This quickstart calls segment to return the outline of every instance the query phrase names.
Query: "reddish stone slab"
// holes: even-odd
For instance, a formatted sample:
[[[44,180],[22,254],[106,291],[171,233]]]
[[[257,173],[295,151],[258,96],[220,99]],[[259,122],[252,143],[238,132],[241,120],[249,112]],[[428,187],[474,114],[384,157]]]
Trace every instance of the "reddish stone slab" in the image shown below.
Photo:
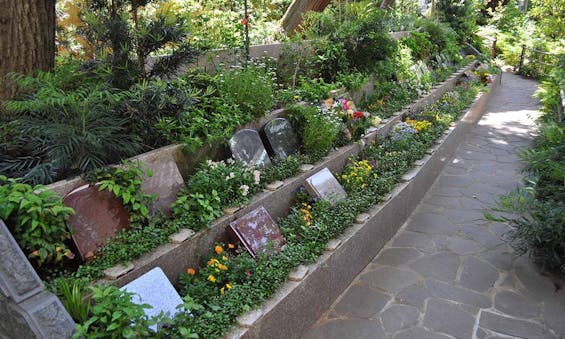
[[[229,224],[227,228],[228,235],[232,241],[240,243],[253,257],[269,248],[268,245],[272,244],[272,249],[277,252],[281,249],[285,242],[278,226],[263,206],[261,206]]]
[[[96,251],[100,246],[104,245],[109,238],[113,237],[124,228],[128,229],[130,225],[129,216],[121,201],[115,197],[112,193],[106,190],[99,191],[98,186],[94,186],[84,185],[74,190],[64,197],[63,203],[75,210],[75,214],[70,217],[68,224],[73,232],[72,238],[79,252],[80,257],[84,260],[89,259]]]

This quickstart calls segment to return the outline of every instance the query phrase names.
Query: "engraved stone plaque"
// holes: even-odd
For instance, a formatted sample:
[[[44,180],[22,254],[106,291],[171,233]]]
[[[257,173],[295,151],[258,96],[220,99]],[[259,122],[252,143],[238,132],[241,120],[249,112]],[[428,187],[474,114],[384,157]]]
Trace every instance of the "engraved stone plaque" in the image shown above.
[[[229,238],[233,241],[239,243],[249,252],[251,256],[255,257],[260,253],[266,251],[271,246],[273,251],[280,251],[285,242],[278,226],[264,207],[260,206],[242,217],[230,223],[227,229]]]
[[[157,159],[156,161],[146,163],[147,167],[151,170],[153,175],[150,177],[144,177],[142,183],[142,189],[144,193],[157,195],[157,199],[154,204],[153,208],[156,210],[161,211],[168,215],[171,213],[171,205],[176,199],[178,191],[185,186],[184,181],[178,168],[175,161],[170,157],[162,159]]]
[[[312,176],[306,179],[306,187],[310,194],[315,197],[321,199],[327,200],[334,204],[338,201],[346,198],[346,192],[333,175],[327,167]]]
[[[242,129],[234,134],[229,141],[230,149],[235,159],[247,163],[248,165],[261,166],[269,165],[271,162],[268,156],[267,152],[257,131],[250,129]]]
[[[278,159],[284,159],[288,156],[297,153],[299,149],[297,137],[289,121],[283,118],[276,118],[266,123],[263,129],[268,148]]]
[[[162,311],[167,317],[171,318],[180,311],[177,307],[183,303],[182,299],[164,273],[160,267],[156,267],[119,289],[136,294],[132,297],[132,301],[137,304],[147,304],[152,307],[144,309],[145,314],[150,318],[156,316]],[[157,330],[156,324],[149,328]]]
[[[72,238],[76,245],[80,255],[83,260],[89,259],[95,252],[100,247],[110,238],[114,236],[123,229],[128,229],[130,224],[128,212],[125,209],[120,200],[107,190],[99,191],[98,186],[94,186],[84,185],[74,190],[64,197],[63,203],[75,210],[75,214],[69,218],[69,225],[73,232]]]
[[[43,284],[25,255],[2,220],[0,220],[0,291],[4,296],[13,300],[18,303],[32,295],[36,294],[43,290]]]

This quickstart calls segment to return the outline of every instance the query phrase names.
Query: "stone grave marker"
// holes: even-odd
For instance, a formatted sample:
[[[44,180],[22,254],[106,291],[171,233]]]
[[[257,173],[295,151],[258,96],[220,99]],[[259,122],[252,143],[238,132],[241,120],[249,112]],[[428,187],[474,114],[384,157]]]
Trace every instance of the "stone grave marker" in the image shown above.
[[[264,207],[260,206],[247,214],[232,222],[227,228],[228,237],[233,241],[240,244],[249,252],[252,257],[256,257],[259,253],[263,252],[273,245],[272,250],[279,252],[285,242],[278,226]]]
[[[145,314],[150,318],[156,316],[162,311],[166,317],[172,318],[180,311],[177,306],[183,304],[182,299],[164,273],[160,267],[156,267],[138,278],[120,288],[122,290],[133,293],[132,301],[137,304],[147,304],[152,307],[144,309]],[[157,331],[157,323],[149,328]]]
[[[5,338],[70,338],[74,330],[75,325],[72,319],[56,296],[46,291],[42,282],[25,255],[2,220],[0,221],[0,337]]]
[[[144,193],[157,195],[157,199],[154,204],[153,209],[157,211],[161,211],[169,216],[171,212],[171,204],[176,200],[176,196],[179,190],[185,187],[185,183],[178,168],[174,159],[170,157],[166,157],[166,158],[146,163],[147,167],[153,172],[151,177],[144,176],[141,188]]]
[[[84,185],[72,191],[63,198],[63,203],[75,210],[75,214],[70,217],[68,224],[73,232],[72,237],[80,256],[84,260],[90,259],[98,248],[104,244],[110,238],[114,236],[123,229],[128,229],[130,224],[129,216],[121,201],[115,197],[112,193],[106,190],[99,191],[98,185],[92,186],[88,185]]]
[[[422,76],[426,74],[426,73],[430,71],[429,70],[427,66],[424,62],[420,62],[419,65],[420,71],[422,75]]]
[[[242,129],[234,134],[229,141],[230,149],[234,158],[237,160],[242,161],[250,165],[263,167],[270,164],[271,162],[268,156],[267,152],[257,131],[250,129]]]
[[[288,156],[297,153],[299,149],[298,139],[289,121],[283,118],[276,118],[266,123],[263,128],[263,132],[265,136],[266,144],[278,160],[279,159],[284,159]]]
[[[306,187],[310,194],[315,197],[321,199],[327,200],[334,204],[338,201],[346,198],[346,192],[333,175],[327,167],[312,176],[306,179]]]
[[[423,74],[420,67],[416,64],[411,65],[409,68],[415,75],[418,80],[422,78]]]

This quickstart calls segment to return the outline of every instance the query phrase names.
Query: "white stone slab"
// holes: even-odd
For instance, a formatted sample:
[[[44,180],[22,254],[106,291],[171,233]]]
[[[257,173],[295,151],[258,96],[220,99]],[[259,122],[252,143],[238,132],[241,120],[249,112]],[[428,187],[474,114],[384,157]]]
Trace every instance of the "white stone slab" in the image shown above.
[[[312,176],[306,179],[306,187],[311,194],[315,197],[322,199],[327,200],[334,204],[338,201],[346,198],[346,192],[333,175],[327,167]]]
[[[152,308],[144,309],[145,314],[149,317],[157,316],[162,311],[167,316],[171,318],[178,312],[177,306],[183,303],[181,298],[160,267],[156,267],[123,287],[121,289],[135,294],[132,299],[136,304],[149,304]],[[157,331],[157,323],[150,328]]]

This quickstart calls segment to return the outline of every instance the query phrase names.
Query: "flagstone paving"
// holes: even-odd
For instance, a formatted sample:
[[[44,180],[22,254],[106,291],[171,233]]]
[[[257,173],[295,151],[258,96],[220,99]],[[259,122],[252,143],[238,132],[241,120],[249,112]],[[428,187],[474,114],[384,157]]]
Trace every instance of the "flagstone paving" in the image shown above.
[[[508,225],[484,220],[483,214],[499,196],[516,187],[521,182],[523,165],[515,154],[530,144],[535,129],[534,120],[538,113],[539,104],[531,98],[537,83],[505,72],[502,85],[486,107],[485,115],[463,143],[408,221],[342,294],[333,305],[306,334],[304,338],[371,338],[414,339],[471,338],[475,339],[508,338],[565,338],[565,292],[553,278],[540,274],[527,257],[515,257],[503,239],[508,229]]]

